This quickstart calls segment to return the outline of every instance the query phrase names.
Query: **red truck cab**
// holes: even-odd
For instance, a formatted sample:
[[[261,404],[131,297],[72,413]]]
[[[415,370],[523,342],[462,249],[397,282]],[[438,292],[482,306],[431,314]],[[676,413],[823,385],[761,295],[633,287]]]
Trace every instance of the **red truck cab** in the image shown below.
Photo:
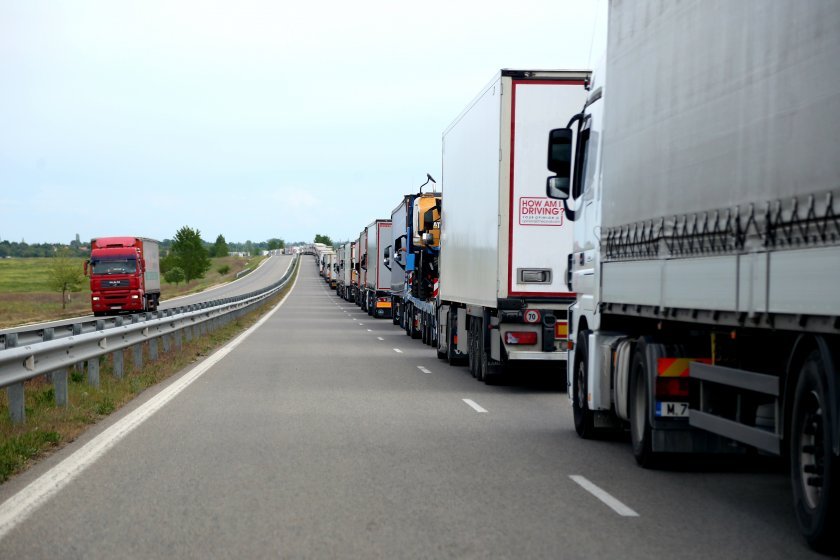
[[[85,264],[85,274],[90,277],[91,300],[92,310],[95,316],[125,312],[153,311],[157,309],[160,297],[160,278],[158,241],[136,237],[110,237],[91,240],[91,257]]]

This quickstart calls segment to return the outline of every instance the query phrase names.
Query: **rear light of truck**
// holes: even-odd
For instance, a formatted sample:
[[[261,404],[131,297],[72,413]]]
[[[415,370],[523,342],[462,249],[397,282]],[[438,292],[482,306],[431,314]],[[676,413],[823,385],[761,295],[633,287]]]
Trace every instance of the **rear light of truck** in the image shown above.
[[[538,337],[536,332],[531,332],[527,331],[523,332],[518,332],[514,331],[505,333],[505,343],[512,345],[533,345],[537,344]]]
[[[656,387],[655,391],[657,400],[685,400],[689,398],[689,379],[686,377],[658,377],[656,380]]]

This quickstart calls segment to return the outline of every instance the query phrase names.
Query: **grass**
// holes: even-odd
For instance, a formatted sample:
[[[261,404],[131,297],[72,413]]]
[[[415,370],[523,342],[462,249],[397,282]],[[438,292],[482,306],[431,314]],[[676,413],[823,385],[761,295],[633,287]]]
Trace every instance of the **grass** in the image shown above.
[[[54,405],[54,389],[44,376],[26,382],[24,391],[26,422],[17,426],[11,422],[6,391],[0,391],[0,483],[75,439],[89,427],[123,406],[146,389],[173,375],[189,365],[203,358],[253,324],[276,304],[289,291],[288,286],[265,305],[223,328],[188,342],[184,340],[181,350],[172,349],[171,353],[163,354],[162,345],[158,345],[159,359],[150,363],[147,347],[144,351],[143,368],[138,370],[132,368],[132,349],[124,350],[125,375],[121,380],[112,376],[112,359],[110,354],[100,358],[100,388],[95,388],[87,384],[84,371],[71,370],[68,380],[68,406],[61,408]]]
[[[0,259],[0,328],[15,326],[29,323],[73,317],[91,314],[89,282],[85,281],[81,291],[70,294],[71,300],[67,305],[66,309],[62,309],[60,293],[50,291],[48,285],[50,258],[14,258],[12,259]],[[253,268],[266,257],[254,257],[250,259],[232,256],[212,259],[212,265],[205,278],[194,280],[187,284],[174,285],[165,283],[161,286],[161,296],[163,300],[200,292],[208,288],[234,280],[236,273],[248,268]],[[80,271],[85,259],[78,259]],[[220,273],[218,269],[226,269],[226,273]]]

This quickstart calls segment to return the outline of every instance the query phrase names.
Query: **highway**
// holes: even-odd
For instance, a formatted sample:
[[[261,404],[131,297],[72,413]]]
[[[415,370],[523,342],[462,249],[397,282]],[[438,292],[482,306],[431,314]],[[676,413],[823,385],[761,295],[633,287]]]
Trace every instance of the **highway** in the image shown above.
[[[657,471],[638,469],[626,440],[583,441],[576,436],[566,395],[538,378],[491,387],[474,381],[465,367],[453,368],[436,358],[434,350],[408,337],[388,320],[375,320],[328,290],[309,257],[304,257],[298,282],[285,302],[237,344],[150,391],[73,443],[0,488],[0,555],[4,558],[540,558],[738,558],[817,558],[800,537],[792,509],[788,478],[778,470],[760,465],[744,469],[718,464]]]

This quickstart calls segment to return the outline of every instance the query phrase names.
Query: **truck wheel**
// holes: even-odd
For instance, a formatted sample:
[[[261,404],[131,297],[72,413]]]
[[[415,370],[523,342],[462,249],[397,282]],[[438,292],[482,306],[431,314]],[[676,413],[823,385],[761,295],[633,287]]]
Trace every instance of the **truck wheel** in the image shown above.
[[[578,336],[575,352],[572,389],[573,393],[572,403],[574,423],[576,432],[581,438],[590,439],[595,435],[594,420],[594,414],[588,407],[588,331],[582,331]]]
[[[648,396],[647,381],[648,370],[644,344],[640,344],[634,355],[631,370],[629,388],[629,410],[631,439],[634,458],[639,465],[645,468],[653,468],[656,463],[656,456],[653,452],[651,443],[652,431],[649,416],[650,405]]]
[[[791,479],[795,509],[801,530],[807,541],[814,549],[824,553],[832,554],[840,552],[840,533],[836,532],[840,524],[840,460],[832,451],[832,427],[827,418],[831,405],[828,398],[826,365],[819,351],[814,350],[802,365],[795,391],[791,424],[790,458],[791,464]]]

